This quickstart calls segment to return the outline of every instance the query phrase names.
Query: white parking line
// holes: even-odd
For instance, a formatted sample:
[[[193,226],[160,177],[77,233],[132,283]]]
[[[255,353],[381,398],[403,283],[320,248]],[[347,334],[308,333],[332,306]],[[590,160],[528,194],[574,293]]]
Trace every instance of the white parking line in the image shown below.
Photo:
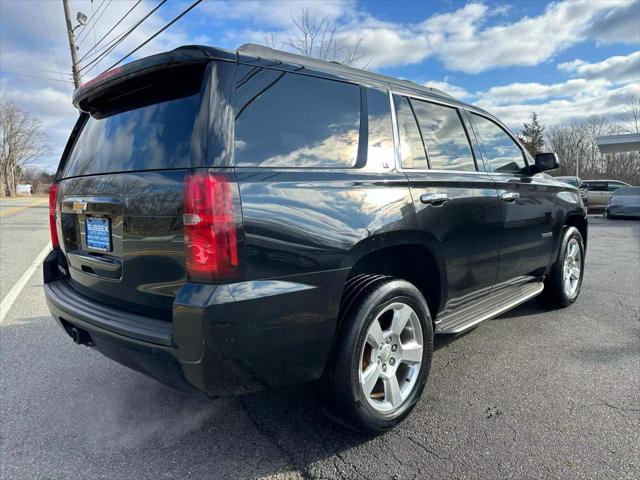
[[[0,304],[0,324],[3,322],[5,317],[13,304],[20,294],[23,289],[26,285],[35,271],[42,263],[44,259],[51,249],[50,241],[29,266],[25,272],[6,295]]]

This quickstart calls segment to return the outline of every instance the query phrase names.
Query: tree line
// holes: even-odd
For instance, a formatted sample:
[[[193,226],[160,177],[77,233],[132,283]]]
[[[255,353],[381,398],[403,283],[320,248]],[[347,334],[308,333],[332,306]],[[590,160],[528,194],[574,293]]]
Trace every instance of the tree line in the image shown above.
[[[556,152],[560,160],[560,168],[550,173],[556,176],[578,176],[583,179],[594,179],[599,178],[620,180],[633,185],[640,185],[640,152],[603,154],[598,147],[597,138],[601,136],[634,133],[640,133],[640,95],[629,98],[625,109],[621,114],[622,123],[613,124],[604,117],[595,115],[584,120],[555,125],[548,128],[541,125],[535,112],[531,114],[530,121],[524,123],[519,135],[520,140],[534,157],[537,152],[548,151]]]
[[[15,195],[17,186],[21,181],[22,176],[33,162],[47,153],[48,149],[45,140],[45,134],[40,122],[29,113],[10,102],[0,101],[0,193],[9,196]]]

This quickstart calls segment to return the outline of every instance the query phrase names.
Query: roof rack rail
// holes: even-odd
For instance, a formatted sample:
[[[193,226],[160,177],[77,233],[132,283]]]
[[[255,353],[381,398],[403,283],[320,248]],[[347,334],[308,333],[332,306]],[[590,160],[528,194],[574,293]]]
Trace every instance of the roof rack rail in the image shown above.
[[[366,76],[382,81],[390,83],[403,84],[410,88],[426,90],[435,95],[455,99],[452,95],[438,89],[432,87],[428,87],[405,79],[399,79],[357,68],[345,65],[336,61],[327,61],[271,48],[266,46],[249,43],[240,46],[237,50],[240,53],[287,62],[295,63],[317,67],[321,69],[335,71],[337,72],[342,71],[357,75]]]

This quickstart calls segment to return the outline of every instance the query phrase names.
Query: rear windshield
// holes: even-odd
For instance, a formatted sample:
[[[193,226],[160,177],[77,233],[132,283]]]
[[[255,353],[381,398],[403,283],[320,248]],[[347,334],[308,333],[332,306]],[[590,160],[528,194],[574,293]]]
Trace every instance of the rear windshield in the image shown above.
[[[84,125],[64,165],[62,176],[67,177],[145,170],[184,168],[191,167],[190,158],[191,138],[200,101],[199,88],[201,78],[186,85],[162,84],[154,81],[110,101],[105,101],[102,109],[91,114]]]

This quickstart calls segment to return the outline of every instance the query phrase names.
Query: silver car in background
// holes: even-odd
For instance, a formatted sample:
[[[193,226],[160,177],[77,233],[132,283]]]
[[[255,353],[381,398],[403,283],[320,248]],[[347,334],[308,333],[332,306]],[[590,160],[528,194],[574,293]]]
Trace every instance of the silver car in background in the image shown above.
[[[615,190],[610,198],[606,211],[607,218],[619,218],[623,217],[640,218],[640,187],[634,186],[629,187],[625,187]]]
[[[588,209],[601,211],[606,209],[610,198],[613,192],[620,188],[631,186],[623,181],[601,179],[603,180],[584,180],[583,183],[588,189]]]

